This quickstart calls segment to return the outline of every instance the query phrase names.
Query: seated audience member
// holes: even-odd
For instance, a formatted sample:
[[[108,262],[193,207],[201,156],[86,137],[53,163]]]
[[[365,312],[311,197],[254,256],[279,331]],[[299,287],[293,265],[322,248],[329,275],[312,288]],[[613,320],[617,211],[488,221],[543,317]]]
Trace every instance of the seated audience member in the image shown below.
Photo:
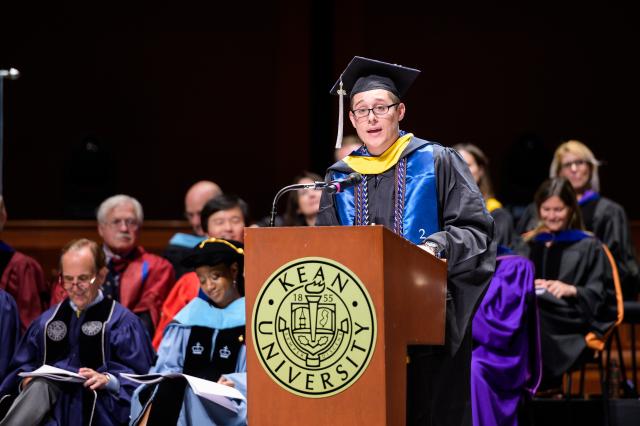
[[[276,216],[274,224],[279,227],[282,226],[314,226],[319,208],[320,198],[323,190],[302,189],[301,190],[291,191],[287,194],[287,200],[286,209],[283,215]],[[302,174],[294,178],[293,184],[307,184],[320,181],[321,183],[324,179],[313,172],[304,171]],[[265,217],[255,225],[263,227],[269,227],[270,217]]]
[[[586,230],[594,233],[596,237],[606,244],[615,259],[625,300],[631,300],[636,298],[640,289],[640,273],[625,211],[621,205],[599,194],[600,188],[598,169],[599,163],[590,149],[580,141],[571,140],[560,145],[556,150],[550,168],[550,177],[564,177],[569,181],[576,194],[584,225]],[[518,223],[517,231],[523,233],[532,229],[537,225],[536,207],[532,204],[527,209]]]
[[[17,306],[13,297],[4,290],[0,289],[0,338],[2,343],[0,346],[0,383],[2,382],[6,374],[11,359],[20,337],[20,321]]]
[[[523,243],[521,237],[516,233],[512,216],[495,197],[489,173],[489,160],[483,152],[476,146],[472,144],[458,144],[453,147],[463,158],[468,165],[473,176],[482,194],[486,204],[487,209],[494,219],[494,240],[499,245],[514,250],[522,246]]]
[[[193,234],[177,233],[173,236],[163,254],[164,257],[171,262],[176,274],[176,279],[179,279],[184,273],[190,272],[181,265],[181,260],[190,253],[192,248],[198,243],[206,238],[200,222],[200,215],[203,207],[206,202],[215,197],[222,194],[220,187],[212,181],[199,181],[190,187],[185,196],[185,216],[189,222],[193,230]]]
[[[98,231],[103,240],[103,248],[107,261],[108,273],[102,289],[106,298],[115,300],[139,316],[151,336],[159,319],[162,303],[175,282],[173,268],[167,260],[159,256],[146,252],[143,247],[137,244],[143,220],[143,208],[136,199],[126,195],[116,195],[105,200],[100,206],[97,213]],[[60,291],[56,291],[51,303],[57,303],[63,296]]]
[[[243,295],[243,254],[242,243],[212,238],[202,242],[193,250],[193,254],[185,259],[185,263],[195,269],[200,284],[199,295],[177,314],[174,320],[168,325],[158,351],[158,359],[151,373],[182,373],[234,387],[246,396],[245,302]],[[236,414],[194,394],[184,379],[164,379],[160,384],[144,385],[137,389],[132,400],[132,424],[212,425],[235,425],[246,424],[246,404],[234,400],[240,411]]]
[[[0,289],[6,290],[15,300],[18,306],[21,323],[21,329],[25,330],[36,317],[41,314],[46,306],[44,299],[48,299],[49,289],[41,266],[32,258],[15,250],[0,239]],[[2,195],[0,195],[0,232],[2,232],[7,219],[7,213]]]
[[[321,190],[305,189],[291,192],[288,197],[287,208],[284,215],[283,226],[314,226],[318,212],[320,203]],[[324,180],[319,175],[309,172],[305,172],[294,180],[299,184],[306,184]]]
[[[356,150],[360,148],[363,144],[361,140],[355,135],[344,136],[342,140],[341,147],[335,149],[335,161],[339,161],[343,159]]]
[[[544,182],[536,193],[535,202],[539,219],[539,225],[526,236],[528,256],[535,266],[535,283],[540,315],[543,380],[541,389],[549,391],[561,388],[562,374],[575,367],[594,354],[587,348],[586,335],[592,333],[602,338],[616,322],[610,311],[616,304],[611,266],[601,242],[590,233],[585,232],[574,192],[568,181],[563,178],[555,178]]]
[[[201,214],[201,223],[204,231],[209,237],[226,239],[244,242],[244,228],[249,219],[249,212],[247,202],[234,195],[225,194],[208,201],[203,208]],[[200,283],[194,271],[186,274],[178,281],[169,294],[162,306],[162,314],[153,341],[154,347],[158,348],[165,328],[178,312],[197,296],[200,287]]]
[[[0,396],[17,395],[0,425],[83,425],[87,424],[106,425],[120,425],[127,422],[130,411],[130,400],[134,387],[118,378],[119,373],[145,374],[153,361],[153,350],[141,321],[116,301],[106,298],[100,288],[107,274],[104,253],[98,244],[89,239],[72,240],[63,250],[60,262],[62,286],[66,294],[66,299],[45,312],[32,323],[19,345],[10,366],[10,371],[0,387]],[[62,382],[43,377],[22,379],[18,373],[34,371],[45,364],[77,373],[87,379],[82,383]]]

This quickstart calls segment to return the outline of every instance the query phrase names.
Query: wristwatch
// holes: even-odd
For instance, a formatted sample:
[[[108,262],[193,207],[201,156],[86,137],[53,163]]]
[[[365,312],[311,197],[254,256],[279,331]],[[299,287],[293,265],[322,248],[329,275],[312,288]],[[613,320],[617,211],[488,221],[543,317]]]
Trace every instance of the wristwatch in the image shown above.
[[[423,244],[426,246],[430,248],[435,257],[439,258],[443,258],[444,251],[440,246],[440,245],[433,241],[428,240]]]

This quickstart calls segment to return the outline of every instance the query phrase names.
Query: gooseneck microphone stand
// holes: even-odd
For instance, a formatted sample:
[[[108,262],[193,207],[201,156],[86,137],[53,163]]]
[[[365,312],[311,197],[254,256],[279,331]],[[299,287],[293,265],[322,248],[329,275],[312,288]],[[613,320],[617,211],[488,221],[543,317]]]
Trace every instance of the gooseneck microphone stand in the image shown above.
[[[274,198],[272,206],[271,214],[270,218],[269,227],[275,227],[275,220],[277,212],[277,203],[280,197],[287,192],[294,190],[300,190],[305,189],[316,190],[325,188],[330,187],[330,183],[322,182],[312,182],[314,183],[302,184],[294,184],[286,186],[278,191]]]
[[[278,199],[285,193],[292,190],[308,189],[313,190],[325,190],[327,193],[332,194],[343,191],[345,189],[358,184],[363,180],[363,176],[359,173],[353,172],[343,179],[333,180],[329,182],[315,182],[307,184],[295,184],[284,187],[275,195],[273,202],[269,227],[275,227],[275,222],[277,203]]]

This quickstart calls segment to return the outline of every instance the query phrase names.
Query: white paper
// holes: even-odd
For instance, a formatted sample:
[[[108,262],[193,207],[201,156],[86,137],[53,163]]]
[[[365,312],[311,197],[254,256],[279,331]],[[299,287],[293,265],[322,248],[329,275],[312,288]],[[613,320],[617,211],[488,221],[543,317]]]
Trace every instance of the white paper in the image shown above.
[[[546,288],[542,287],[536,287],[535,290],[536,295],[540,296],[541,295],[545,293],[546,293]]]
[[[132,381],[145,384],[157,383],[167,378],[184,377],[195,394],[201,397],[217,404],[235,413],[238,413],[238,407],[227,398],[237,399],[242,401],[246,400],[242,393],[233,387],[224,385],[211,381],[180,373],[170,373],[138,375],[135,374],[121,373],[121,376]]]
[[[63,381],[68,382],[83,383],[86,379],[86,378],[75,372],[70,371],[51,366],[45,364],[36,370],[29,372],[23,372],[18,374],[19,376],[24,377],[44,377],[56,381]]]
[[[140,375],[128,373],[120,373],[120,376],[137,383],[146,384],[153,384],[162,381],[165,377],[169,378],[176,377],[182,377],[182,374],[178,373],[174,373],[158,374],[157,373],[151,374],[146,374]]]

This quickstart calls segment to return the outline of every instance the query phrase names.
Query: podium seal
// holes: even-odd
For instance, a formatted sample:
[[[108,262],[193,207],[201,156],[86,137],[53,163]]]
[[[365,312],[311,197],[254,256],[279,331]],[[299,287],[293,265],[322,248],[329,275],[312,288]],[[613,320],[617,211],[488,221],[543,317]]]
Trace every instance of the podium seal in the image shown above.
[[[263,285],[255,302],[252,319],[253,343],[260,362],[270,377],[283,388],[299,396],[315,398],[327,397],[342,392],[358,380],[367,367],[375,347],[377,328],[374,306],[365,287],[357,276],[343,265],[327,258],[308,257],[295,260],[284,265],[274,272]]]

